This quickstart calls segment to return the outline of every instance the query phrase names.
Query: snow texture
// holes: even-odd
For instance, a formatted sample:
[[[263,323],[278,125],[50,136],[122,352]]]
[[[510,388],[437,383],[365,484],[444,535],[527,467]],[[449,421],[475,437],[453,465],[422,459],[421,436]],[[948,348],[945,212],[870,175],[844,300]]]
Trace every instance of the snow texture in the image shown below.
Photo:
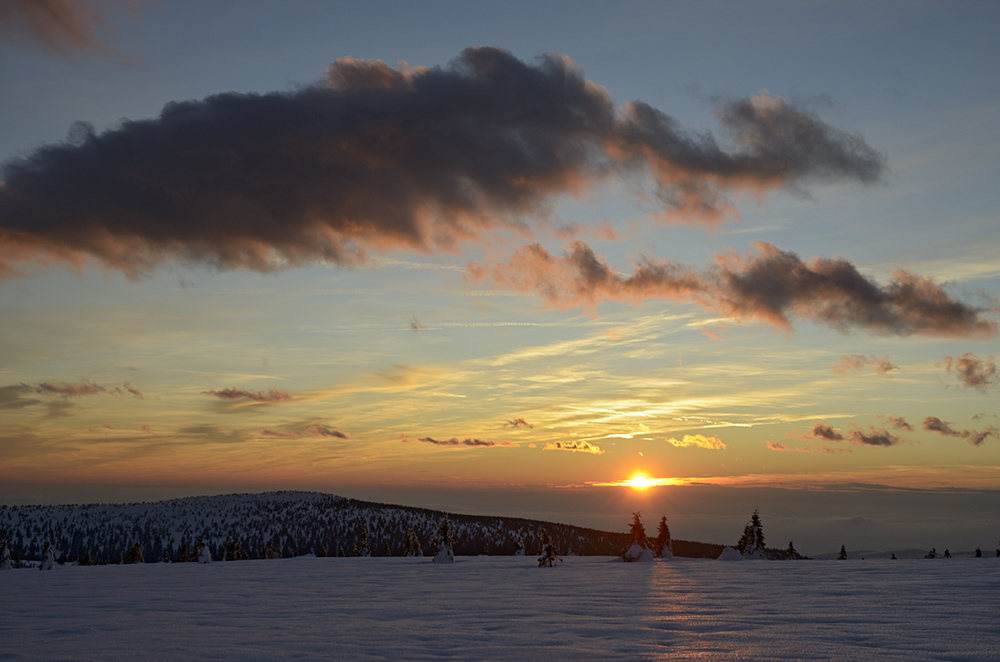
[[[432,559],[433,563],[454,563],[454,553],[449,547],[442,547]]]
[[[652,550],[642,547],[637,543],[633,543],[622,555],[622,560],[626,562],[654,562],[655,560]]]
[[[687,558],[656,564],[608,563],[613,557],[568,557],[558,570],[542,570],[528,557],[458,557],[446,572],[426,558],[302,558],[234,563],[137,564],[121,566],[58,566],[51,572],[12,570],[0,574],[4,602],[0,624],[0,660],[28,660],[342,660],[583,661],[646,660],[980,661],[999,660],[1000,564],[996,559],[819,561],[725,564]]]

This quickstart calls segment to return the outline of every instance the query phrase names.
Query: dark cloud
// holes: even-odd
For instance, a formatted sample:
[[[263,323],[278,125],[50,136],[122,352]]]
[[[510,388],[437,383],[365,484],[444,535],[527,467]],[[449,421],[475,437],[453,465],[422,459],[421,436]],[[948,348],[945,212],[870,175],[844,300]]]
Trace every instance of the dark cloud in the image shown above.
[[[890,423],[894,429],[909,431],[913,431],[913,427],[904,418],[887,415],[878,416]]]
[[[548,443],[544,446],[544,450],[557,450],[575,452],[581,452],[599,455],[605,453],[600,447],[585,441],[558,442]]]
[[[36,393],[46,395],[58,395],[66,397],[78,397],[95,395],[110,392],[104,387],[86,380],[83,381],[78,383],[54,382],[42,382],[33,387]]]
[[[981,359],[972,353],[966,353],[956,357],[944,356],[946,371],[950,373],[954,372],[956,377],[963,386],[977,389],[983,392],[1000,383],[1000,376],[993,356]]]
[[[261,430],[260,435],[265,436],[288,439],[296,439],[300,437],[297,433],[289,431],[282,431],[265,428]]]
[[[533,428],[533,425],[528,422],[523,418],[518,417],[513,419],[508,420],[504,423],[504,427],[522,427]]]
[[[813,438],[822,439],[830,441],[840,441],[844,440],[844,435],[831,427],[821,422],[817,422],[812,429],[806,434],[807,438]]]
[[[209,390],[201,392],[204,395],[210,395],[223,400],[240,400],[244,399],[262,403],[267,403],[278,402],[293,399],[289,392],[279,391],[273,388],[265,392],[232,387],[233,388],[215,389]]]
[[[0,4],[0,37],[38,46],[52,53],[64,56],[80,53],[109,53],[108,49],[101,43],[98,34],[107,25],[105,8],[109,5],[108,0],[97,2],[90,0],[3,0]]]
[[[1000,439],[1000,430],[994,426],[989,426],[982,430],[958,430],[951,427],[950,424],[934,416],[929,416],[924,419],[922,426],[924,430],[937,432],[945,436],[956,437],[965,439],[971,444],[977,446],[981,445],[987,438],[992,437]]]
[[[330,66],[325,82],[270,94],[219,94],[202,100],[169,103],[155,120],[126,121],[100,134],[82,123],[75,126],[66,142],[43,147],[2,167],[0,178],[0,275],[14,273],[21,262],[63,260],[76,264],[91,258],[135,276],[166,260],[263,270],[316,262],[352,263],[369,252],[401,247],[421,251],[446,250],[502,226],[525,228],[562,194],[580,192],[612,174],[654,180],[665,211],[688,222],[719,220],[730,208],[725,195],[745,190],[760,194],[777,187],[798,187],[815,180],[873,182],[885,171],[885,159],[860,138],[828,126],[808,112],[766,95],[727,102],[717,112],[729,146],[724,146],[712,135],[687,132],[671,117],[639,101],[617,108],[605,89],[587,80],[580,69],[565,56],[546,55],[529,64],[497,48],[469,48],[446,67],[420,68],[344,58]]]
[[[853,372],[857,373],[862,371],[867,365],[874,365],[874,372],[879,375],[883,376],[895,370],[899,370],[899,367],[891,363],[887,355],[879,357],[872,355],[851,354],[842,356],[839,362],[832,367],[833,372],[843,375],[846,375]]]
[[[317,425],[312,425],[306,430],[311,434],[315,436],[335,438],[343,439],[347,440],[350,436],[338,430],[324,425],[315,424]]]
[[[516,447],[516,445],[510,442],[485,440],[476,438],[468,438],[462,439],[454,438],[443,440],[436,439],[428,436],[415,440],[425,443],[442,446],[490,447]],[[406,442],[414,440],[404,437],[402,440]]]
[[[144,399],[144,394],[140,391],[132,386],[129,382],[124,382],[123,387],[128,392],[134,397],[138,399]]]
[[[846,435],[821,422],[817,422],[810,431],[805,434],[805,438],[837,442],[846,441],[855,445],[878,446],[889,447],[900,443],[900,438],[890,433],[884,428],[876,428],[870,425],[866,430],[859,427],[853,427]]]
[[[691,300],[710,310],[744,320],[760,320],[785,330],[793,330],[791,318],[799,317],[830,326],[844,333],[856,328],[882,334],[957,337],[993,336],[997,333],[997,323],[985,314],[999,309],[996,300],[980,307],[954,299],[932,280],[899,270],[888,284],[882,285],[860,273],[852,263],[842,259],[817,258],[807,263],[796,254],[763,242],[756,243],[752,252],[719,256],[712,268],[699,272],[677,262],[643,259],[628,277],[617,273],[584,242],[573,242],[562,256],[554,256],[538,243],[519,248],[508,263],[490,265],[474,263],[467,266],[467,279],[472,282],[483,281],[524,291],[537,291],[551,306],[565,308],[579,305],[591,309],[603,300],[621,300],[639,303],[647,299]],[[876,368],[884,373],[897,368],[886,357],[876,360]]]
[[[20,409],[34,405],[41,404],[41,400],[23,397],[27,394],[35,391],[28,384],[19,384],[0,387],[0,409]]]

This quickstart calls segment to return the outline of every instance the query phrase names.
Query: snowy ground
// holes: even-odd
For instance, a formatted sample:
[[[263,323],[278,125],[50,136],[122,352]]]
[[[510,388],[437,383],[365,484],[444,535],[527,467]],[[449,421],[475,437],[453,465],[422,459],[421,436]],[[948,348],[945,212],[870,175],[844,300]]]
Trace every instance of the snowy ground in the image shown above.
[[[605,558],[569,558],[556,568],[537,568],[534,557],[459,557],[453,565],[432,564],[429,558],[302,558],[231,563],[78,567],[0,572],[0,660],[518,660],[600,660],[1000,660],[1000,559],[881,561],[726,562],[682,559],[653,564],[612,564]]]

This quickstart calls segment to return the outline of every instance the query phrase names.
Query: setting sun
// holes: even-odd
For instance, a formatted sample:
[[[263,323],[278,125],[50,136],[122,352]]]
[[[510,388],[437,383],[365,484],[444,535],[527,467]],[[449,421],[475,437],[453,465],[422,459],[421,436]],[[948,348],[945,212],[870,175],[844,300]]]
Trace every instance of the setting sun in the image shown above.
[[[639,474],[624,483],[629,486],[638,489],[645,489],[658,483],[656,481],[640,474]]]

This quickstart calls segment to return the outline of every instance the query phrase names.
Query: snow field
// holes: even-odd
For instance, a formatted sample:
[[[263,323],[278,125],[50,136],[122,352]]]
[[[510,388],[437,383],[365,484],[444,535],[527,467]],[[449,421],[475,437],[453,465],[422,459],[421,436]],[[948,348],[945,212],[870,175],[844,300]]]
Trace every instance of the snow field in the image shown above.
[[[987,661],[1000,659],[1000,562],[990,558],[923,561],[819,561],[723,563],[709,560],[675,559],[660,563],[626,564],[603,557],[568,557],[554,568],[538,568],[535,556],[518,557],[458,557],[454,564],[433,564],[430,558],[299,558],[206,564],[144,564],[121,566],[57,566],[53,571],[17,570],[0,572],[0,660],[519,660],[895,660]]]

